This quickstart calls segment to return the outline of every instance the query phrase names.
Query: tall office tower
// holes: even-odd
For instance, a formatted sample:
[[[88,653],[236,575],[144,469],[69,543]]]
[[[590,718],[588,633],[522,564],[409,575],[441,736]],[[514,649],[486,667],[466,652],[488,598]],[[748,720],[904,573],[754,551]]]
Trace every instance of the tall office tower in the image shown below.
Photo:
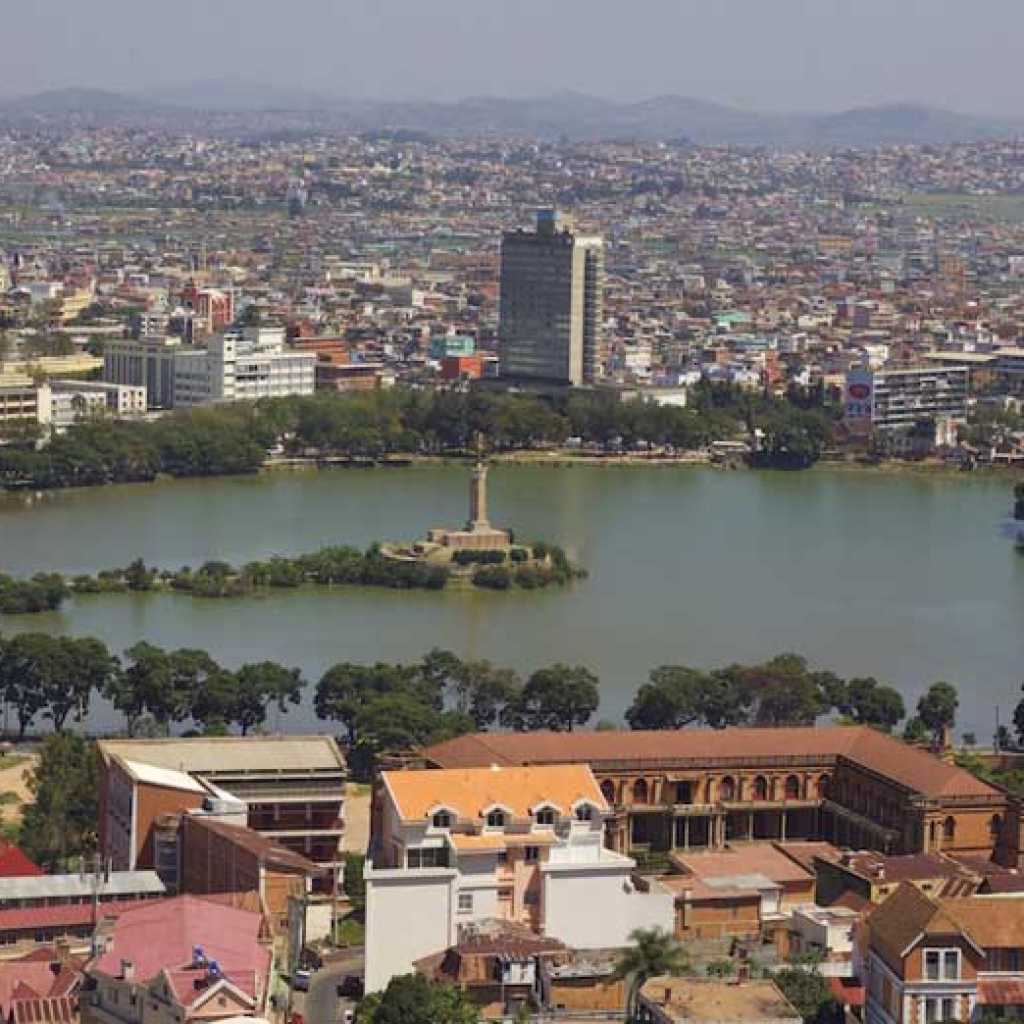
[[[501,377],[508,380],[577,386],[594,380],[600,374],[604,276],[603,241],[600,237],[577,235],[570,219],[554,209],[538,210],[536,232],[511,231],[503,235],[501,256],[499,348]]]

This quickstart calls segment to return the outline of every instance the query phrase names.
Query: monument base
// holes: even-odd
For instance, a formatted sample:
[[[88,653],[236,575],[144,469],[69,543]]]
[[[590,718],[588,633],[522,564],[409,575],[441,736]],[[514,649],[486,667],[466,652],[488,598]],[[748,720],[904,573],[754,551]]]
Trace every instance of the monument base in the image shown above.
[[[443,528],[435,528],[428,530],[427,538],[429,542],[454,550],[480,550],[503,549],[511,546],[511,535],[506,531],[488,527],[474,530],[451,530]]]

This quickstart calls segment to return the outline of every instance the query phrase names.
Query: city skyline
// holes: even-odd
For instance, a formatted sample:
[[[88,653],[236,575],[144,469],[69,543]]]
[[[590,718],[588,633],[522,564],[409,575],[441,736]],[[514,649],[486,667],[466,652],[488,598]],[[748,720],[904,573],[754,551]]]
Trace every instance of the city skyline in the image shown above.
[[[6,20],[12,46],[0,91],[4,99],[59,88],[85,87],[164,97],[195,81],[224,80],[337,99],[426,99],[449,101],[477,95],[523,98],[573,91],[629,102],[666,94],[691,96],[755,111],[830,111],[901,101],[998,116],[1017,113],[1013,43],[1024,24],[1024,9],[1008,0],[990,0],[983,20],[964,0],[909,1],[894,8],[877,0],[847,6],[839,1],[784,0],[768,6],[741,0],[708,8],[688,1],[647,0],[642,18],[601,0],[585,7],[575,0],[551,9],[535,1],[478,10],[463,0],[441,0],[426,11],[403,0],[337,5],[325,0],[298,0],[284,17],[276,4],[227,0],[213,8],[193,0],[183,0],[174,19],[161,19],[122,0],[100,0],[85,12],[64,2],[12,10]]]

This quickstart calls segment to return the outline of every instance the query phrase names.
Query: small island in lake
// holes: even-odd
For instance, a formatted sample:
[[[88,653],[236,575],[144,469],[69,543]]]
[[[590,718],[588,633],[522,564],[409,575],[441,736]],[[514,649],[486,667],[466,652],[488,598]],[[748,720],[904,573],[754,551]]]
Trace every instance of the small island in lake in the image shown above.
[[[515,543],[513,532],[492,526],[488,517],[487,484],[488,468],[478,444],[477,456],[470,479],[468,520],[462,529],[436,527],[428,529],[426,539],[406,543],[398,542],[381,546],[383,554],[394,561],[444,568],[452,579],[491,589],[507,589],[514,584],[529,589],[567,582],[586,573],[571,564],[560,548],[540,542],[525,545]]]
[[[348,546],[328,547],[306,555],[277,556],[236,567],[222,561],[207,561],[196,569],[160,570],[137,559],[127,566],[69,578],[57,573],[40,573],[22,581],[0,573],[0,614],[23,614],[57,610],[69,596],[122,592],[173,591],[199,598],[237,598],[267,589],[286,589],[311,584],[327,587],[346,585],[378,586],[396,589],[443,590],[450,582],[492,590],[533,589],[566,584],[587,574],[571,563],[562,548],[542,542],[516,544],[512,532],[492,527],[487,518],[487,466],[479,456],[470,477],[470,518],[463,529],[430,528],[426,539],[409,543],[375,543],[365,553]]]

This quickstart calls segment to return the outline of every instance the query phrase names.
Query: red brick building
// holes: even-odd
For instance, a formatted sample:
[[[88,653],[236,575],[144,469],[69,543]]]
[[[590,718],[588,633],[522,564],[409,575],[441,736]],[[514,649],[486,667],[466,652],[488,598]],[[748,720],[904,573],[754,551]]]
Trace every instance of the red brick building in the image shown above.
[[[609,845],[623,853],[718,848],[733,840],[825,839],[835,844],[892,853],[941,852],[997,859],[1015,865],[1020,855],[1020,807],[1004,792],[927,752],[866,726],[822,727],[701,729],[554,733],[476,733],[440,743],[423,751],[428,766],[449,768],[487,765],[589,763],[617,814],[609,826]]]

